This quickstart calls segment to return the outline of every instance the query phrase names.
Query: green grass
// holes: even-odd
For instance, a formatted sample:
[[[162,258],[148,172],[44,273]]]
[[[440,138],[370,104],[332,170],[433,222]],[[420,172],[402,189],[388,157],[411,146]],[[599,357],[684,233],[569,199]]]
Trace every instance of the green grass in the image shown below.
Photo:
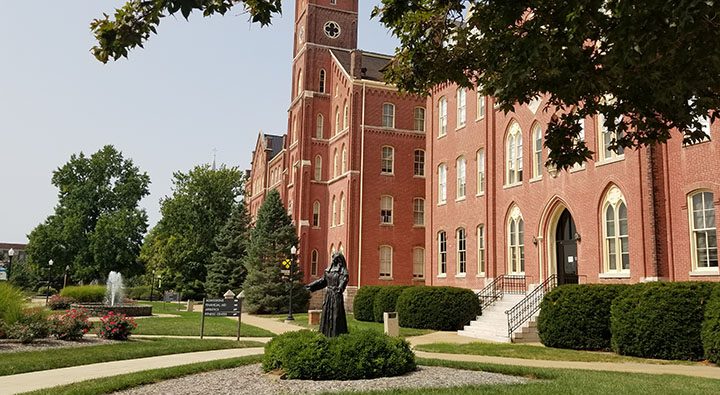
[[[137,319],[138,328],[132,333],[142,335],[194,336],[200,336],[200,312],[193,312],[179,311],[178,308],[186,306],[172,303],[154,302],[139,302],[143,304],[153,304],[153,314],[174,314],[180,317],[162,318],[157,317]],[[224,317],[205,317],[205,336],[237,336],[237,319]],[[244,337],[274,337],[273,333],[257,327],[241,323],[240,335]]]
[[[368,322],[355,320],[352,314],[347,314],[346,316],[349,331],[358,330],[372,330],[380,332],[384,332],[384,323]],[[421,335],[434,332],[433,330],[408,328],[400,328],[400,337],[408,337]],[[293,314],[296,324],[308,328],[312,327],[308,323],[308,316],[305,312],[300,314]],[[286,315],[277,315],[278,319],[282,321],[285,319]]]
[[[575,361],[588,362],[628,362],[658,364],[679,364],[692,365],[697,363],[689,361],[669,361],[653,359],[648,359],[624,356],[608,352],[598,352],[561,349],[530,345],[514,344],[503,344],[474,342],[467,344],[436,343],[415,346],[415,350],[440,353],[463,354],[541,360]]]
[[[82,347],[45,349],[45,350],[0,354],[0,376],[10,375],[28,372],[104,362],[192,352],[234,348],[263,347],[260,342],[238,342],[226,340],[213,340],[156,338],[150,339],[131,340],[119,343]]]
[[[191,364],[168,368],[151,370],[85,381],[73,384],[25,393],[27,395],[98,395],[111,393],[143,385],[151,384],[166,380],[209,371],[233,368],[254,363],[258,363],[262,360],[262,356],[243,357]]]

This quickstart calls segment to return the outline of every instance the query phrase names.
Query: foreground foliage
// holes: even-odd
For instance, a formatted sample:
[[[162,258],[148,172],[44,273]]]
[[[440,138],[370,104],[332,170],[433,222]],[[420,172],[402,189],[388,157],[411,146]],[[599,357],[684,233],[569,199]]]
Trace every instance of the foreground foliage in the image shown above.
[[[376,294],[383,288],[380,286],[363,286],[359,288],[353,301],[353,315],[356,320],[361,321],[374,321],[374,305]]]
[[[52,316],[50,320],[51,334],[60,340],[80,340],[92,328],[93,324],[88,319],[88,315],[86,311],[82,309],[72,309],[59,316]]]
[[[351,380],[398,376],[414,370],[416,368],[414,355],[406,341],[384,335],[374,331],[358,331],[332,338],[328,338],[317,332],[302,329],[302,331],[286,333],[277,337],[267,344],[263,361],[263,368],[266,372],[278,369],[282,370],[284,377],[290,379],[335,380]]]
[[[720,365],[720,286],[716,286],[707,305],[705,312],[705,316],[702,328],[702,334],[703,346],[706,358],[712,362]]]

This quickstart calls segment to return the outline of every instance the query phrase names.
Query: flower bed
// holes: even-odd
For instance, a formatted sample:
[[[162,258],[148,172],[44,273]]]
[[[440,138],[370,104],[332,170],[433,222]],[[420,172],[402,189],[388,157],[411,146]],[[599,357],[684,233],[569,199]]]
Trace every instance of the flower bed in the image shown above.
[[[98,303],[85,303],[81,304],[72,304],[70,308],[81,308],[86,310],[90,316],[104,316],[111,312],[118,314],[123,314],[131,317],[148,316],[152,316],[152,306],[148,305],[131,305],[109,306]]]

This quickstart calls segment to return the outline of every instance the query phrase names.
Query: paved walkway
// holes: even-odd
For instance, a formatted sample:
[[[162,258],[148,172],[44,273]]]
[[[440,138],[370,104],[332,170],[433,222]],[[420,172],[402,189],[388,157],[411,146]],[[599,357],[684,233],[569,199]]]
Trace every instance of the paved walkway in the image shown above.
[[[241,322],[264,329],[276,334],[280,334],[307,328],[298,325],[290,324],[281,321],[281,318],[275,317],[262,317],[245,313],[242,313]],[[238,319],[234,317],[227,317],[236,321]]]

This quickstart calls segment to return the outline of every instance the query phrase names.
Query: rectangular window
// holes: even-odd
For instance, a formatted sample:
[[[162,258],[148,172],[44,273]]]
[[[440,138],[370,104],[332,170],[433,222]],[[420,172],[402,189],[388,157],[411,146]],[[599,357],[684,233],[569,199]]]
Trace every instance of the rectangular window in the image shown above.
[[[416,107],[414,110],[414,130],[424,132],[425,130],[425,109],[421,107]]]
[[[311,275],[313,276],[317,276],[318,261],[318,257],[319,255],[317,251],[318,250],[313,250],[311,256]]]
[[[461,199],[465,197],[466,191],[466,162],[464,157],[459,157],[456,162],[457,172],[457,177],[456,198]]]
[[[447,100],[444,96],[439,100],[438,107],[439,126],[438,135],[440,137],[446,135],[447,131]]]
[[[394,124],[395,106],[390,103],[384,103],[383,106],[383,111],[382,126],[388,128],[394,128]]]
[[[477,119],[481,119],[485,117],[486,109],[486,100],[485,96],[481,94],[480,88],[478,88],[477,93]]]
[[[718,253],[716,219],[713,193],[709,192],[698,192],[690,197],[691,229],[691,240],[694,268],[697,270],[718,269]]]
[[[611,148],[613,141],[623,136],[623,131],[612,132],[605,126],[606,120],[605,115],[599,114],[597,118],[598,125],[598,129],[600,132],[600,140],[602,143],[602,148],[600,151],[600,160],[607,160],[624,156],[624,147],[618,147],[614,149]],[[622,116],[616,120],[617,125],[624,120]]]
[[[414,226],[425,226],[424,219],[424,199],[420,198],[415,198],[413,201]]]
[[[438,168],[438,203],[441,204],[446,202],[447,194],[447,167],[445,164],[441,164]]]
[[[533,178],[540,178],[542,175],[542,150],[543,138],[540,126],[537,124],[533,130]]]
[[[380,246],[380,277],[388,278],[392,276],[392,247],[388,246]]]
[[[392,214],[393,208],[393,198],[390,196],[381,196],[381,224],[392,224],[393,222]]]
[[[312,226],[315,227],[319,227],[320,213],[320,203],[316,201],[313,205],[313,215]]]
[[[465,274],[467,267],[467,252],[466,233],[464,228],[460,228],[456,231],[457,247],[457,274]]]
[[[444,275],[447,273],[447,237],[445,231],[438,232],[438,252],[439,256],[438,259],[438,263],[439,267],[438,268],[439,274]]]
[[[394,156],[394,148],[387,146],[382,147],[381,160],[381,173],[388,174],[393,174]]]
[[[485,158],[484,149],[480,149],[477,153],[477,194],[480,195],[484,193],[485,189]]]
[[[478,261],[478,275],[484,275],[486,270],[485,255],[485,238],[484,225],[480,224],[477,228],[477,241],[478,251],[477,255]]]
[[[461,88],[457,90],[457,123],[458,123],[457,127],[461,127],[465,125],[466,121],[466,88]]]
[[[421,150],[415,150],[414,155],[414,176],[423,177],[425,176],[424,172],[425,156],[425,151]]]
[[[413,279],[423,279],[424,277],[425,250],[426,249],[419,247],[413,248]]]

